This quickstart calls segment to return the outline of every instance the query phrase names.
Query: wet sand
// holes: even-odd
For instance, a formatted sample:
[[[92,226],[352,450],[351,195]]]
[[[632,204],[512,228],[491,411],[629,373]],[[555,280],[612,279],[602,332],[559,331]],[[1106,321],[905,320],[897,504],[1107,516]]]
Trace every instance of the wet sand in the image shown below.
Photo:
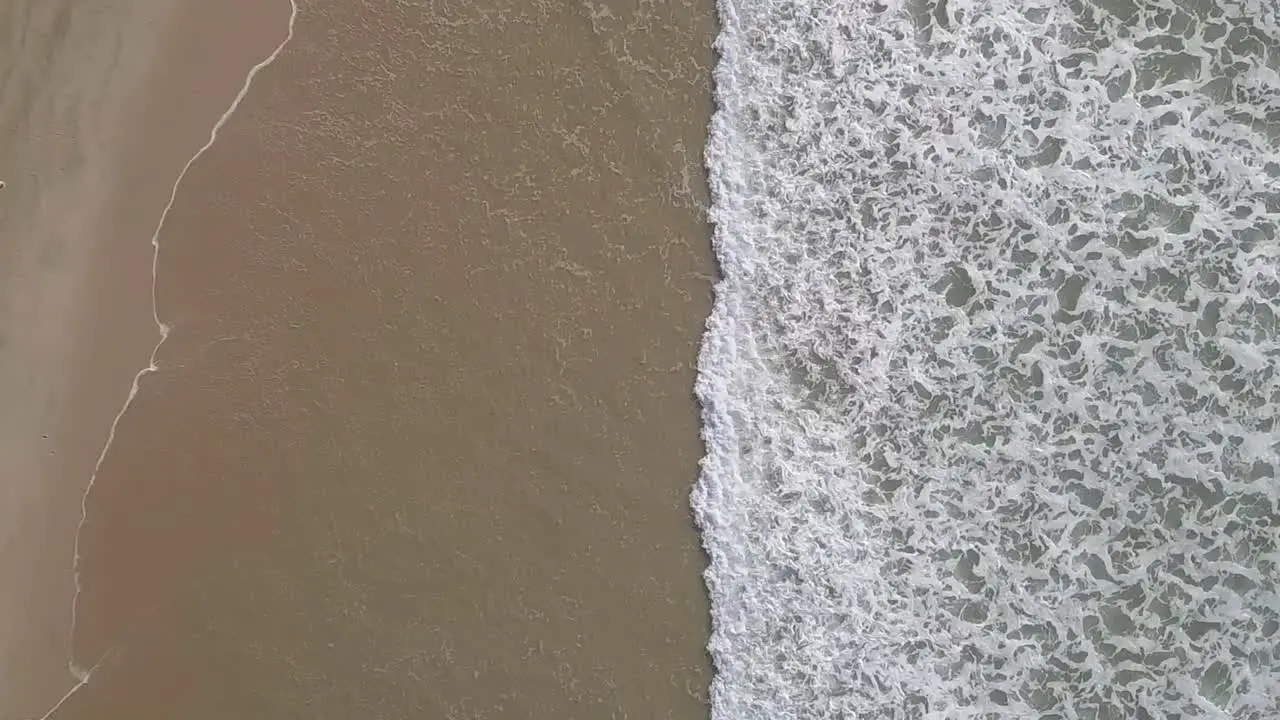
[[[244,19],[265,16],[256,1],[234,0],[195,14],[172,2],[5,0],[0,5],[0,56],[4,63],[0,86],[0,175],[7,184],[0,196],[0,510],[0,702],[0,719],[40,715],[74,683],[67,663],[74,538],[81,516],[81,501],[112,422],[127,397],[134,374],[144,365],[159,336],[151,315],[151,237],[174,180],[237,89],[266,34],[243,30]]]
[[[710,109],[712,3],[491,3],[413,4],[302,2],[292,42],[260,76],[216,143],[187,174],[160,238],[157,308],[172,330],[118,430],[87,501],[74,654],[79,665],[102,664],[51,718],[580,717],[705,718],[708,615],[688,497],[700,451],[693,391],[694,361],[712,282],[701,156]]]

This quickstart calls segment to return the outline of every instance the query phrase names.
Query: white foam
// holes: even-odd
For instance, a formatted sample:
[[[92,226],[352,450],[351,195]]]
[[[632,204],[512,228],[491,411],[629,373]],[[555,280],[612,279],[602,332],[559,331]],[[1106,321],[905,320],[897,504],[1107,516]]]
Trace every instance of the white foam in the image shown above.
[[[82,518],[77,528],[74,548],[73,571],[75,578],[75,591],[72,602],[69,638],[69,672],[78,681],[41,719],[47,720],[72,696],[89,682],[95,670],[111,657],[114,649],[109,649],[88,668],[79,664],[70,648],[76,627],[76,620],[81,591],[80,574],[80,547],[81,535],[88,512],[88,501],[103,461],[110,449],[120,420],[131,405],[138,392],[141,380],[147,374],[158,371],[157,358],[160,348],[169,335],[170,327],[161,320],[156,300],[156,275],[158,267],[160,244],[159,239],[168,215],[176,201],[179,188],[187,173],[195,163],[215,142],[220,131],[237,109],[247,94],[255,77],[278,57],[292,38],[298,11],[297,0],[289,0],[291,9],[285,37],[269,56],[252,67],[247,74],[241,88],[229,106],[213,125],[207,140],[186,163],[173,184],[169,199],[161,214],[151,240],[154,249],[152,261],[152,316],[161,336],[152,352],[149,363],[135,375],[125,403],[114,419],[81,503]]]
[[[693,501],[711,563],[706,575],[713,602],[714,718],[754,718],[1268,718],[1280,716],[1279,482],[1275,479],[1280,241],[1280,18],[1275,4],[1228,0],[1092,4],[1036,0],[721,0],[715,113],[708,150],[716,250],[723,271],[702,349],[698,382],[707,452]]]

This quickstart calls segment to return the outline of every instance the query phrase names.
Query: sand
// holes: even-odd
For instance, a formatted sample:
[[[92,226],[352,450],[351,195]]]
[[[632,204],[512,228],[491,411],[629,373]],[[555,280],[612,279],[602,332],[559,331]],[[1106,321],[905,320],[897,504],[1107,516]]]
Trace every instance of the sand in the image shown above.
[[[161,236],[157,296],[160,316],[174,328],[118,430],[87,501],[74,654],[80,664],[100,667],[51,718],[578,717],[706,717],[708,612],[688,498],[699,454],[692,368],[712,281],[701,155],[710,108],[712,3],[386,3],[371,5],[320,0],[302,4],[291,43],[259,77],[217,142],[187,174]],[[203,21],[182,26],[171,52],[203,37]],[[250,26],[279,36],[275,5]]]
[[[68,633],[71,615],[73,546],[84,493],[112,422],[127,397],[134,374],[145,365],[159,335],[151,314],[151,237],[177,175],[236,92],[248,68],[283,34],[283,14],[266,12],[256,1],[237,0],[194,11],[169,2],[6,0],[0,4],[0,24],[9,33],[0,51],[5,60],[0,109],[4,130],[0,150],[0,171],[7,184],[0,196],[0,449],[0,634],[0,719],[39,715],[75,682],[68,670]],[[246,18],[276,25],[263,24],[244,27]]]

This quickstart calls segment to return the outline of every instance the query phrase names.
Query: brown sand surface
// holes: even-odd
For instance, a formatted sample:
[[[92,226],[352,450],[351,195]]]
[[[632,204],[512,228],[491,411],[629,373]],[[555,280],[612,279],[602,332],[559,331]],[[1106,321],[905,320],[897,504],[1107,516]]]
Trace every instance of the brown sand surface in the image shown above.
[[[209,129],[237,92],[247,69],[270,49],[269,34],[277,43],[284,26],[279,11],[272,19],[256,0],[228,0],[215,4],[153,0],[0,0],[0,176],[7,184],[0,196],[0,720],[41,714],[73,684],[68,665],[73,548],[84,492],[114,419],[159,336],[151,314],[151,236],[181,168],[207,138]],[[244,21],[275,20],[274,31]],[[207,6],[190,13],[183,6]]]
[[[219,139],[187,175],[160,239],[158,310],[173,331],[122,422],[87,503],[75,657],[100,669],[51,716],[60,720],[116,718],[693,718],[706,716],[708,614],[688,497],[700,451],[692,389],[696,345],[709,303],[711,272],[701,157],[708,117],[713,4],[707,0],[559,2],[358,2],[311,0],[302,2],[293,40],[263,72]]]

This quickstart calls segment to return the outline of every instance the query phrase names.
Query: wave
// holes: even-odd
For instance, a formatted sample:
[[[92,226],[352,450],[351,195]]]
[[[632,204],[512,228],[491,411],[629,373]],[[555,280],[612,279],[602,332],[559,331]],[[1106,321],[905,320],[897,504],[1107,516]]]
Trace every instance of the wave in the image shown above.
[[[713,603],[713,713],[716,718],[1041,718],[1275,717],[1280,711],[1279,483],[1276,433],[1280,243],[1280,9],[1272,2],[1180,0],[1162,2],[721,0],[715,113],[707,151],[716,251],[723,272],[703,342],[697,387],[707,451],[692,500],[711,563],[705,575]]]

